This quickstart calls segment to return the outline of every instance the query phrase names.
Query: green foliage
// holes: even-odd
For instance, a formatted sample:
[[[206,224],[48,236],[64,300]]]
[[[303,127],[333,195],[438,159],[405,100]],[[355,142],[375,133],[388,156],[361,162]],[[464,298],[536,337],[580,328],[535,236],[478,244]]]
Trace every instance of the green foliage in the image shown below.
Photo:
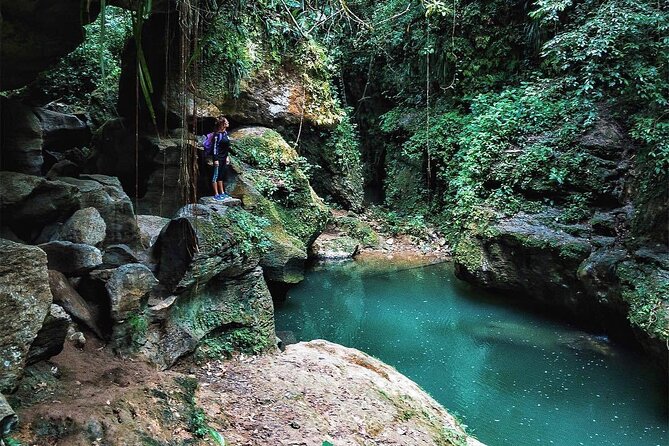
[[[351,121],[352,108],[347,108],[339,123],[329,135],[323,133],[321,136],[326,138],[322,150],[326,158],[330,160],[333,165],[337,167],[342,174],[346,174],[355,169],[359,169],[361,164],[360,149],[360,141],[356,124]]]
[[[130,340],[133,346],[143,345],[146,341],[146,336],[148,329],[148,322],[147,318],[143,315],[139,314],[132,314],[126,321],[128,328]]]
[[[216,234],[223,235],[223,231],[228,230],[232,233],[236,242],[234,248],[238,254],[246,257],[265,252],[271,246],[264,229],[271,223],[265,218],[260,217],[253,214],[240,208],[230,207],[227,211],[224,217],[217,215],[213,216],[213,229]],[[213,233],[211,237],[207,237],[209,243],[216,244],[224,240],[218,240]]]
[[[639,266],[630,262],[621,264],[616,271],[621,280],[622,297],[630,306],[628,315],[630,322],[660,340],[665,341],[669,340],[669,278],[665,272]]]
[[[123,9],[107,6],[105,15],[106,21],[103,32],[101,16],[94,22],[85,26],[86,37],[83,43],[60,61],[52,68],[42,73],[34,84],[28,88],[28,93],[43,102],[58,100],[72,105],[84,107],[88,106],[91,100],[95,101],[106,116],[115,115],[114,109],[118,92],[118,83],[121,71],[120,58],[125,43],[131,33],[131,25],[130,14]],[[104,32],[104,38],[100,35]]]
[[[10,437],[2,437],[4,438],[0,438],[0,445],[3,446],[22,446],[22,443]]]
[[[198,347],[196,354],[196,359],[202,361],[209,359],[231,358],[234,352],[257,355],[268,349],[271,345],[268,337],[254,329],[245,327],[231,329],[222,333],[213,334],[203,339]]]

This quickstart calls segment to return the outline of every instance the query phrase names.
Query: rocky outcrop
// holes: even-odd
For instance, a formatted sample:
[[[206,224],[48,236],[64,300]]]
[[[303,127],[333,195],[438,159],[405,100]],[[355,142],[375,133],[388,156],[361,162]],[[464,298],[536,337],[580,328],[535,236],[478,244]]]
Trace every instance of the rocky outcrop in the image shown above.
[[[40,330],[52,303],[52,296],[48,285],[47,258],[44,252],[36,247],[19,244],[5,240],[0,240],[0,357],[3,361],[0,365],[0,392],[11,391],[15,387],[24,367],[30,347]]]
[[[258,267],[233,277],[224,277],[231,272],[223,270],[217,278],[198,288],[189,291],[177,297],[167,313],[166,319],[161,329],[151,328],[147,337],[148,341],[143,349],[154,362],[164,367],[168,367],[185,355],[194,351],[199,358],[213,358],[230,355],[234,352],[259,353],[275,347],[274,315],[272,299],[263,278],[263,271]],[[153,341],[159,331],[161,336],[157,341]]]
[[[485,225],[471,225],[472,230],[464,234],[455,249],[455,270],[459,277],[491,289],[505,292],[530,300],[537,300],[557,310],[565,310],[581,322],[607,332],[624,341],[636,338],[666,366],[667,351],[665,344],[669,337],[669,251],[665,242],[666,226],[662,232],[646,217],[651,214],[667,216],[666,188],[654,188],[648,182],[648,169],[634,164],[633,149],[621,130],[612,122],[601,119],[578,141],[579,163],[558,188],[547,178],[535,175],[524,180],[521,193],[532,197],[547,196],[543,211],[532,213],[519,212],[511,216],[503,216],[490,209],[486,210],[488,215],[496,215]]]
[[[359,351],[323,341],[288,346],[285,353],[249,358],[241,357],[228,361],[212,360],[202,365],[187,363],[188,375],[175,371],[160,372],[142,361],[129,361],[110,353],[109,349],[89,348],[81,351],[69,346],[53,362],[63,375],[55,378],[46,367],[36,366],[15,395],[22,403],[18,412],[22,421],[12,437],[24,444],[88,444],[92,443],[140,445],[148,439],[164,444],[245,444],[262,445],[297,444],[320,445],[326,442],[336,445],[353,445],[365,441],[369,444],[464,446],[482,446],[441,406],[414,383],[391,367]],[[207,433],[204,438],[198,438],[196,427]],[[39,383],[42,391],[33,391]]]
[[[139,243],[139,231],[134,216],[132,203],[117,179],[100,175],[83,175],[79,178],[62,177],[53,182],[41,177],[12,172],[0,171],[0,210],[3,216],[2,225],[9,227],[20,239],[33,243],[47,226],[66,221],[77,210],[92,207],[97,209],[105,223],[106,229],[104,244],[125,243],[132,245]],[[48,239],[56,236],[53,230]]]
[[[219,90],[219,86],[209,83],[209,75],[221,68],[217,66],[218,61],[211,61],[204,69],[203,87],[200,92],[224,115],[228,116],[235,122],[248,125],[260,125],[270,127],[281,127],[307,125],[324,128],[333,127],[340,119],[340,111],[329,93],[325,98],[315,96],[300,74],[286,68],[280,68],[274,73],[267,69],[261,69],[248,78],[241,80],[239,96],[230,98]]]
[[[231,179],[228,189],[232,195],[241,199],[246,209],[266,220],[267,225],[264,231],[268,238],[269,244],[261,259],[261,264],[269,281],[284,283],[296,283],[303,279],[304,262],[307,257],[307,249],[324,229],[329,217],[329,210],[312,189],[303,170],[301,159],[294,149],[290,147],[278,133],[262,127],[250,127],[237,130],[230,135],[234,138],[233,148],[235,177]]]

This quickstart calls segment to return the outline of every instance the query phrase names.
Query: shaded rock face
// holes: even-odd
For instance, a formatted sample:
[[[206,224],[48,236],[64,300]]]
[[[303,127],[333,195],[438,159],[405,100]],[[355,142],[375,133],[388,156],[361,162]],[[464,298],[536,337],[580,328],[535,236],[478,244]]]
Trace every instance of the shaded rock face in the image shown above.
[[[188,136],[183,141],[177,131],[174,136],[157,137],[142,133],[136,143],[134,129],[130,128],[122,118],[106,123],[101,130],[96,145],[98,152],[96,163],[97,170],[103,174],[118,177],[125,190],[133,197],[137,195],[137,213],[156,215],[171,218],[179,208],[186,204],[180,179],[181,165],[191,162],[181,158],[186,153],[191,153],[195,148],[193,140]]]
[[[0,98],[0,114],[2,118],[0,124],[2,132],[0,139],[2,150],[1,169],[33,175],[40,175],[44,161],[42,153],[42,133],[39,120],[32,109],[16,101]]]
[[[81,296],[71,285],[63,274],[57,271],[49,270],[49,285],[55,303],[59,305],[78,322],[82,323],[94,332],[99,338],[103,339],[103,335],[98,325],[93,312],[86,301]]]
[[[36,337],[52,304],[52,296],[48,285],[47,256],[41,249],[0,239],[0,361],[0,392],[12,391],[21,375],[29,349]]]
[[[52,241],[38,246],[47,254],[49,268],[68,275],[80,276],[92,270],[96,267],[102,264],[102,254],[100,250],[90,245],[75,243],[64,241]]]
[[[106,284],[107,291],[110,298],[111,308],[111,317],[114,322],[120,322],[140,310],[141,306],[141,301],[158,283],[152,272],[145,266],[141,264],[128,264],[115,269]]]
[[[1,51],[3,66],[0,81],[3,90],[15,89],[26,85],[36,78],[39,73],[54,64],[62,57],[75,49],[84,39],[84,30],[82,26],[93,21],[97,17],[99,6],[98,1],[90,2],[88,7],[77,0],[60,0],[46,3],[38,0],[27,0],[19,2],[3,2],[1,11],[3,22],[1,39],[3,43]]]
[[[52,304],[45,318],[42,326],[31,346],[26,359],[26,365],[30,365],[49,358],[58,354],[62,351],[68,329],[72,321],[69,315],[58,305]]]
[[[491,289],[499,290],[541,302],[557,309],[565,309],[580,321],[628,342],[635,338],[666,365],[667,349],[663,346],[669,338],[669,262],[669,251],[666,244],[666,224],[662,236],[648,215],[667,215],[666,188],[654,188],[639,175],[648,175],[648,169],[633,163],[631,146],[615,123],[602,119],[579,141],[584,169],[566,179],[559,189],[540,179],[524,183],[528,193],[534,196],[546,196],[558,203],[534,214],[519,213],[510,217],[497,217],[485,228],[471,231],[462,238],[455,249],[455,271],[459,277]],[[592,198],[588,207],[568,206],[568,196],[585,192]],[[638,185],[644,185],[644,191],[638,191]]]

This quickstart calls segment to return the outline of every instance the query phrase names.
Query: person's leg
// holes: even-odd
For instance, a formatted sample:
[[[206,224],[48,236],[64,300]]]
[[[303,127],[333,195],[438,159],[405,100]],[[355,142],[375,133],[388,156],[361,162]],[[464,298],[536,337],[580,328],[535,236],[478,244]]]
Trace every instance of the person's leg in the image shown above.
[[[212,180],[212,184],[214,195],[214,197],[218,196],[219,192],[218,191],[218,186],[217,181],[219,173],[219,166],[215,165],[213,171]]]
[[[218,190],[220,190],[220,194],[225,194],[225,190],[224,183],[223,181],[218,181]]]

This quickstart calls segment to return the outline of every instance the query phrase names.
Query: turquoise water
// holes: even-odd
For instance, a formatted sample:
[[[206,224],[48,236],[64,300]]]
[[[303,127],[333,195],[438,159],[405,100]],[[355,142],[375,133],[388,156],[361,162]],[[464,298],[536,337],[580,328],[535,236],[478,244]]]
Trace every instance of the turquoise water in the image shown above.
[[[666,379],[660,370],[639,354],[617,347],[604,336],[596,336],[569,327],[564,324],[510,305],[474,289],[455,278],[450,264],[396,269],[356,262],[314,268],[304,281],[289,292],[288,300],[276,307],[276,329],[293,331],[298,340],[325,339],[359,349],[390,364],[415,381],[467,425],[468,431],[490,446],[555,445],[630,446],[667,445],[669,436]]]

